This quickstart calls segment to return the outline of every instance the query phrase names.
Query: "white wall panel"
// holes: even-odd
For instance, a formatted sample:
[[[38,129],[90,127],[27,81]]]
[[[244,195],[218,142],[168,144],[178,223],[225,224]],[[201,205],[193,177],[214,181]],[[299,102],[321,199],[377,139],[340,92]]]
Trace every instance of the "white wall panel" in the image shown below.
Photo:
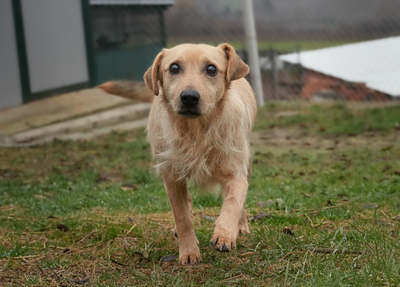
[[[12,6],[11,0],[0,0],[0,109],[1,109],[20,104],[22,103],[22,95],[20,82],[19,67],[16,42]]]
[[[39,92],[85,82],[89,81],[85,47],[84,30],[80,0],[22,0],[22,10],[24,25],[31,91],[33,93]]]

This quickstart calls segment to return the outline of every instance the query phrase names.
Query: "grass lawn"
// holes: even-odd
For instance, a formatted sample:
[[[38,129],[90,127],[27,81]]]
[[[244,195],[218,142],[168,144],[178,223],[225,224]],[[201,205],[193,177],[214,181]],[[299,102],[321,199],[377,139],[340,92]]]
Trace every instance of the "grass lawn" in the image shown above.
[[[351,43],[348,41],[258,41],[258,50],[264,50],[273,49],[278,51],[287,53],[294,52],[298,50],[303,51],[319,49],[337,46],[348,44]],[[246,47],[245,43],[237,42],[233,42],[232,45],[237,49],[245,49]]]
[[[294,52],[298,50],[303,51],[319,49],[337,46],[343,45],[351,43],[351,41],[258,41],[258,50],[264,50],[273,49],[285,53],[289,53]],[[243,42],[229,42],[236,50],[241,50],[246,49],[246,44],[243,40]],[[182,43],[169,43],[166,48],[171,48]],[[221,43],[215,42],[211,42],[209,43],[205,43],[213,46],[217,46]]]
[[[193,186],[195,227],[202,254],[202,264],[195,266],[179,266],[174,255],[178,255],[178,247],[170,230],[174,224],[167,197],[161,180],[153,173],[150,149],[143,130],[126,133],[115,133],[85,142],[56,142],[37,147],[0,149],[0,286],[198,286],[225,286],[229,285],[254,286],[399,286],[400,280],[400,107],[374,108],[351,108],[340,105],[315,106],[308,104],[269,104],[259,112],[252,139],[254,152],[253,169],[247,200],[248,217],[265,213],[250,222],[251,235],[239,236],[236,250],[230,253],[218,253],[208,246],[213,232],[213,220],[218,216],[222,201],[218,193],[202,193]]]

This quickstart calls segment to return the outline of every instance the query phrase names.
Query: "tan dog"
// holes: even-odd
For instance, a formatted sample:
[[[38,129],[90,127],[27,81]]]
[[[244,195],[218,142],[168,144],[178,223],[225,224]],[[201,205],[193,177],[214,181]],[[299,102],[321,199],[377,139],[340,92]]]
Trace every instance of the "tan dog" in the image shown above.
[[[210,244],[219,251],[229,251],[235,247],[238,233],[250,233],[244,209],[248,186],[248,179],[251,173],[251,158],[249,142],[247,138],[252,128],[257,109],[254,95],[250,85],[243,77],[249,72],[249,68],[239,57],[230,45],[222,44],[218,46],[184,44],[170,49],[165,49],[158,54],[153,64],[144,75],[146,87],[142,84],[128,81],[107,82],[99,87],[109,93],[132,99],[153,102],[149,116],[148,131],[148,139],[151,145],[153,155],[157,162],[156,168],[161,173],[174,215],[179,246],[180,264],[199,263],[201,259],[200,252],[192,220],[192,198],[187,188],[187,179],[203,187],[216,184],[221,185],[224,202]]]

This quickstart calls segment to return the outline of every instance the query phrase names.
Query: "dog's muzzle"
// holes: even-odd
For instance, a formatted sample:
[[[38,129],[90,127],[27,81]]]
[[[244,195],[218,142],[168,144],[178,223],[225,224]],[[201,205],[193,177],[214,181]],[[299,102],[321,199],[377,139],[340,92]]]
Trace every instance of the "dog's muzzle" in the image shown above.
[[[198,104],[200,99],[200,95],[199,94],[196,90],[192,89],[185,89],[180,95],[181,105],[181,109],[179,110],[179,114],[180,114],[187,117],[196,117],[200,115],[200,113],[198,109]]]

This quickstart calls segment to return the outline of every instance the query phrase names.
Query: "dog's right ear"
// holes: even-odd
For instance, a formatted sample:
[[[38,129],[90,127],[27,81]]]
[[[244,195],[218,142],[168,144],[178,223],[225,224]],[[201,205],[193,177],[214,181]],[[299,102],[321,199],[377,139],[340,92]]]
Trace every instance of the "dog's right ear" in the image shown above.
[[[230,45],[226,43],[222,44],[221,44],[217,47],[223,49],[226,54],[228,61],[227,67],[226,78],[227,82],[228,82],[239,79],[245,76],[249,73],[249,69],[248,65],[244,63],[235,51],[233,47]]]
[[[162,81],[161,75],[159,71],[159,69],[164,52],[164,50],[158,54],[155,59],[152,66],[145,72],[144,77],[145,84],[153,91],[156,96],[160,95],[159,94],[158,80]]]

